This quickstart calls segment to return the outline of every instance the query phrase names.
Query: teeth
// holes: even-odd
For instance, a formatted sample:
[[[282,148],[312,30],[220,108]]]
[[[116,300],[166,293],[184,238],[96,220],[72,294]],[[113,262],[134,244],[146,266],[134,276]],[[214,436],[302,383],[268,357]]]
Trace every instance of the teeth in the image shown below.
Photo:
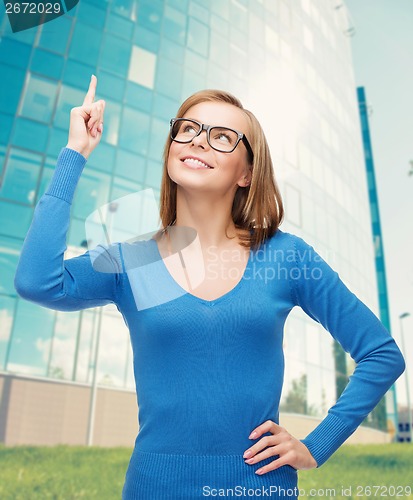
[[[190,158],[187,158],[183,160],[185,163],[190,162],[197,164],[206,168],[212,168],[210,167],[204,163],[198,160]]]

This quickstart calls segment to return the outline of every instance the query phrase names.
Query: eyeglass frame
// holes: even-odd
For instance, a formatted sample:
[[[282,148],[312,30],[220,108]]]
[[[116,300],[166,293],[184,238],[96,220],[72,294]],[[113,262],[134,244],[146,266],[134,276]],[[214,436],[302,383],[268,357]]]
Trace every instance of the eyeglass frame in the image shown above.
[[[207,141],[210,147],[220,152],[225,153],[231,153],[235,150],[241,140],[243,142],[246,148],[250,158],[251,164],[254,158],[254,154],[250,144],[247,138],[243,133],[229,127],[213,125],[207,125],[192,119],[180,117],[176,118],[172,118],[170,121],[170,138],[174,141],[180,143],[189,143],[193,141],[193,139],[201,134],[205,129],[207,137]],[[232,150],[228,151],[224,151],[220,150],[213,146],[210,142],[210,130],[213,128],[220,128],[227,129],[236,133],[238,137],[235,145]],[[200,128],[198,132],[188,141],[178,141],[172,137],[172,133],[173,125],[178,120],[189,121],[197,124]]]

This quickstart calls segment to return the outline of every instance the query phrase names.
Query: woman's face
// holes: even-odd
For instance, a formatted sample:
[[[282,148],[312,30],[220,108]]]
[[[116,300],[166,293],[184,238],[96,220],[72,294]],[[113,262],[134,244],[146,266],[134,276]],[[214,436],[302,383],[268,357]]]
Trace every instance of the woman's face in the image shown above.
[[[251,179],[250,166],[248,162],[248,154],[244,144],[240,142],[232,153],[221,152],[211,148],[207,141],[206,131],[202,131],[200,135],[196,137],[189,143],[180,143],[172,141],[169,152],[167,167],[170,178],[181,187],[186,188],[200,189],[204,191],[219,191],[223,193],[238,186],[247,186]],[[243,133],[250,139],[249,129],[247,119],[242,110],[228,103],[216,102],[201,102],[188,110],[184,117],[212,126],[222,126],[234,129]],[[191,160],[190,158],[199,160],[213,168],[206,168]]]

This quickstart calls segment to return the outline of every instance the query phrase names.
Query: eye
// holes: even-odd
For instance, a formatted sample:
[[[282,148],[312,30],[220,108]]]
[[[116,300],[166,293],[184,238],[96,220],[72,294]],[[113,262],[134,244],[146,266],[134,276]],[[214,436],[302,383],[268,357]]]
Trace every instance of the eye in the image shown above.
[[[188,132],[192,133],[196,133],[196,131],[193,125],[185,125],[183,128],[183,132],[187,133]]]
[[[216,139],[222,142],[232,143],[232,139],[230,135],[229,134],[222,131],[221,131],[217,133],[215,137]]]

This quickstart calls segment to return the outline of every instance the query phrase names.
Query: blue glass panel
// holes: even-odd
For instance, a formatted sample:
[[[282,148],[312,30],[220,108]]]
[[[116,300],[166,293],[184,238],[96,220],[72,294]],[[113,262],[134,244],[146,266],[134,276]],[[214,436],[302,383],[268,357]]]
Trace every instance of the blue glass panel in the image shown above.
[[[120,147],[145,156],[148,152],[148,144],[149,136],[150,120],[148,115],[136,110],[124,108],[120,129],[119,142]]]
[[[123,97],[125,84],[125,80],[106,72],[100,69],[97,74],[98,82],[98,91],[102,99],[103,98],[108,97],[114,100],[122,101]],[[89,78],[90,80],[90,73]]]
[[[42,156],[23,151],[11,149],[6,165],[6,169],[2,185],[0,189],[0,197],[31,205],[34,201],[38,178],[42,161]]]
[[[210,40],[211,43],[210,48],[210,56],[213,61],[217,64],[224,67],[224,68],[228,68],[229,64],[229,47],[228,40],[216,33],[212,32]]]
[[[113,200],[129,195],[129,194],[138,192],[142,189],[142,185],[136,182],[119,178],[114,181],[110,198]]]
[[[13,124],[13,116],[8,115],[1,113],[0,114],[0,144],[8,144],[12,126]],[[0,172],[1,170],[1,161],[0,163]]]
[[[147,169],[145,183],[147,185],[159,189],[160,187],[162,175],[162,166],[161,162],[150,160],[148,160],[147,165]]]
[[[196,92],[205,88],[206,87],[205,78],[192,72],[191,70],[185,70],[184,74],[182,90],[182,98],[185,98]]]
[[[166,6],[165,10],[165,14],[163,26],[163,34],[168,38],[174,41],[183,45],[185,44],[186,36],[186,24],[187,16],[172,7]]]
[[[190,4],[189,15],[190,16],[196,18],[201,21],[208,24],[209,22],[209,11],[205,7],[200,5],[193,2]]]
[[[12,144],[24,148],[39,152],[44,153],[46,149],[49,130],[48,126],[23,118],[18,117],[16,120],[16,125],[12,139]]]
[[[43,194],[44,194],[49,184],[54,173],[56,161],[53,157],[53,159],[48,158],[47,163],[42,170],[40,183],[35,203],[36,205]]]
[[[140,85],[127,81],[126,84],[125,102],[129,105],[142,110],[150,114],[152,109],[153,91]]]
[[[3,168],[5,160],[6,152],[6,147],[2,145],[0,145],[0,183],[2,182],[3,172]],[[0,119],[0,123],[1,125],[1,121]]]
[[[95,210],[108,202],[108,196],[110,184],[110,176],[106,174],[100,173],[90,168],[83,171],[75,192],[73,207],[73,215],[84,220]]]
[[[140,2],[138,10],[138,23],[142,26],[158,33],[160,32],[161,28],[163,13],[163,9],[160,3],[144,1],[145,2]]]
[[[168,125],[171,118],[175,117],[180,104],[178,101],[173,100],[161,95],[160,93],[155,96],[154,103],[153,114],[158,117],[167,121]]]
[[[30,373],[40,375],[46,375],[48,357],[54,323],[54,312],[30,302],[22,299],[18,299],[17,310],[14,322],[9,360],[6,369],[18,372]]]
[[[47,154],[53,156],[57,158],[62,148],[66,146],[68,142],[68,131],[61,129],[57,127],[52,127],[50,133],[50,138],[47,151]]]
[[[36,120],[46,123],[50,121],[55,104],[57,88],[56,84],[37,76],[29,74],[25,91],[24,93],[21,111],[21,115]]]
[[[169,121],[160,120],[155,118],[152,121],[150,140],[149,156],[153,159],[158,161],[162,161],[162,156],[164,148],[167,138],[169,134]]]
[[[205,24],[201,23],[195,19],[189,18],[188,30],[187,45],[189,47],[194,51],[205,57],[208,57],[209,35],[209,28]]]
[[[5,359],[7,351],[8,345],[8,341],[10,337],[12,328],[14,312],[16,300],[15,298],[0,295],[0,329],[2,333],[0,337],[0,369],[3,370],[5,369]],[[1,270],[1,263],[0,268]]]
[[[0,38],[0,63],[4,63],[26,69],[29,61],[31,51],[31,47],[23,43],[18,42],[6,37],[2,37],[4,38]]]
[[[90,65],[96,65],[98,60],[99,55],[102,42],[102,32],[84,24],[77,22],[75,27],[69,52],[70,57]]]
[[[102,68],[110,71],[123,77],[125,77],[127,73],[129,65],[131,49],[131,45],[129,42],[106,33],[103,42],[100,64]]]
[[[170,40],[164,38],[161,43],[160,55],[164,56],[165,58],[175,62],[180,63],[184,60],[186,51],[184,46],[176,44]]]
[[[93,151],[88,160],[88,165],[99,170],[109,173],[111,173],[113,169],[115,161],[116,148],[102,141],[101,141],[97,147]]]
[[[9,37],[18,42],[26,43],[27,44],[32,45],[36,37],[39,28],[36,26],[32,28],[15,33],[13,33],[11,28],[10,23],[6,17],[3,23],[2,31],[1,32],[1,36]],[[3,9],[3,2],[0,4],[2,5],[1,9]],[[0,23],[0,29],[1,27],[1,21]]]
[[[210,25],[212,30],[223,35],[224,37],[228,37],[229,26],[228,22],[223,19],[215,14],[211,14],[211,18]]]
[[[104,114],[104,128],[102,136],[102,141],[114,145],[118,144],[119,129],[119,125],[121,112],[121,106],[117,103],[108,99],[105,99],[106,104]]]
[[[134,39],[134,43],[147,50],[156,53],[158,52],[159,48],[160,41],[159,34],[152,32],[148,30],[143,27],[137,25],[135,29]]]
[[[106,11],[99,8],[86,2],[81,1],[78,5],[76,18],[82,22],[83,24],[91,26],[102,31],[105,23]]]
[[[167,0],[167,3],[173,7],[180,10],[185,13],[187,13],[189,5],[189,0]]]
[[[109,0],[82,0],[82,1],[101,8],[105,10],[107,10],[108,4],[110,3]]]
[[[118,148],[117,153],[117,158],[115,168],[115,174],[132,180],[138,182],[143,182],[145,173],[145,158],[142,156],[133,154],[127,151]]]
[[[221,17],[226,20],[229,20],[230,8],[231,5],[232,7],[232,2],[222,2],[222,0],[210,0],[209,5],[210,3],[211,12]]]
[[[64,59],[57,55],[41,49],[35,49],[34,52],[30,67],[32,72],[38,73],[49,77],[57,80],[61,78],[62,68],[63,70]]]
[[[0,239],[0,274],[1,278],[0,283],[0,294],[8,294],[15,295],[16,293],[14,286],[14,278],[20,253],[21,245],[21,241],[3,236]],[[0,330],[2,334],[0,338],[4,338],[4,332],[1,326],[2,320],[1,310],[0,313]]]
[[[57,107],[53,122],[54,125],[63,129],[68,130],[70,121],[70,113],[72,108],[76,106],[80,106],[83,102],[85,95],[85,90],[82,91],[74,88],[67,85],[62,85],[60,91],[58,99]]]
[[[112,0],[111,6],[111,10],[116,13],[130,19],[134,18],[133,17],[133,15],[137,6],[135,0]]]
[[[134,28],[134,23],[131,21],[123,17],[112,12],[111,11],[108,15],[106,26],[107,31],[127,40],[131,40],[133,34]]]
[[[26,235],[32,219],[33,210],[32,208],[0,200],[0,218],[1,222],[0,229],[0,233],[4,235],[24,239]]]
[[[71,59],[67,59],[63,76],[63,82],[74,87],[80,88],[86,93],[90,80],[92,74],[96,74],[96,66],[89,65],[78,62]],[[98,85],[98,91],[102,90],[101,89],[101,83],[99,80]]]
[[[163,58],[159,57],[156,78],[156,87],[159,92],[163,93],[171,98],[180,99],[181,86],[182,76],[182,66],[175,63],[167,60]]]
[[[190,69],[194,72],[199,74],[205,76],[207,69],[207,60],[203,57],[199,56],[199,55],[194,53],[193,51],[188,49],[186,52],[185,60],[185,64],[186,68]]]
[[[70,37],[70,32],[72,23],[72,19],[66,16],[62,16],[49,23],[42,24],[42,32],[38,46],[60,54],[65,54],[67,44]]]

